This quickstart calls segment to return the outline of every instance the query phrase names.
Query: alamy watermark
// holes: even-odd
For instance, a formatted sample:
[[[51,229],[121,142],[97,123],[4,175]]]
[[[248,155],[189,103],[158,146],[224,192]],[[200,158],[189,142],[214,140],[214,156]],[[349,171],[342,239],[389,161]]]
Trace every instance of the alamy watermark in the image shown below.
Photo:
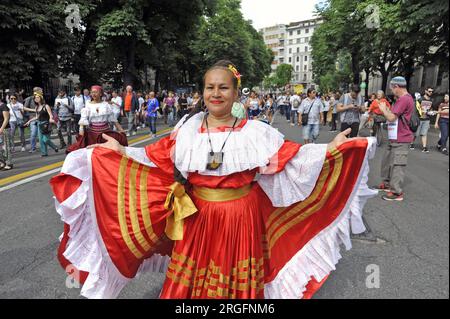
[[[365,24],[368,29],[376,29],[380,28],[381,24],[380,23],[380,9],[378,5],[373,4],[369,4],[365,9],[364,11],[369,14],[366,18],[365,20]]]
[[[81,19],[79,6],[76,4],[70,4],[65,8],[64,12],[69,14],[68,15],[65,20],[66,27],[72,30],[74,28],[79,30],[81,27]]]
[[[373,288],[379,289],[380,287],[380,269],[378,265],[374,264],[371,264],[366,267],[366,273],[370,274],[366,277],[365,285],[366,284],[367,289],[375,289]]]

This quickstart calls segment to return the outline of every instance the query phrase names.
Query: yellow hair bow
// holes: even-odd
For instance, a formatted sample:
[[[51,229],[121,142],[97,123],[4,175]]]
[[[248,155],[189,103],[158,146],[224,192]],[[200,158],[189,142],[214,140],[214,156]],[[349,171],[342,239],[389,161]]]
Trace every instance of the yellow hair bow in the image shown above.
[[[228,64],[228,69],[232,72],[237,79],[238,81],[238,87],[242,86],[241,85],[241,75],[238,71],[234,66],[230,64],[229,66]]]

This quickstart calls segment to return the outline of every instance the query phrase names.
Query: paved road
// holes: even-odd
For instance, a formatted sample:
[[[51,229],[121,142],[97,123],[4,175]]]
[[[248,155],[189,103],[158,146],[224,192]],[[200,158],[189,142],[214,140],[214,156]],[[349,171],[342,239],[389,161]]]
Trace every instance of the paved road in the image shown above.
[[[352,251],[342,252],[343,258],[315,298],[449,298],[449,198],[448,157],[433,151],[429,154],[424,154],[417,150],[410,153],[405,190],[405,201],[400,203],[390,203],[377,198],[370,200],[365,209],[365,219],[371,231],[367,238],[377,237],[378,241],[354,239]],[[80,298],[78,288],[67,289],[65,285],[66,277],[55,256],[62,225],[54,208],[48,183],[50,175],[0,193],[0,298]],[[119,298],[157,298],[165,276],[159,274],[148,274],[135,280],[123,290]],[[278,117],[274,124],[287,138],[301,142],[300,128],[287,125],[285,120]],[[380,287],[370,289],[366,288],[366,268],[370,265],[378,265],[380,273]],[[379,183],[378,173],[380,169],[382,146],[371,163],[370,184]],[[23,171],[47,164],[39,156],[25,157],[15,162],[24,164]],[[325,128],[321,131],[320,142],[330,141],[334,135]],[[48,163],[62,161],[62,156],[49,156]],[[431,137],[433,144],[437,139],[437,135],[432,132]],[[0,174],[0,181],[6,176]]]

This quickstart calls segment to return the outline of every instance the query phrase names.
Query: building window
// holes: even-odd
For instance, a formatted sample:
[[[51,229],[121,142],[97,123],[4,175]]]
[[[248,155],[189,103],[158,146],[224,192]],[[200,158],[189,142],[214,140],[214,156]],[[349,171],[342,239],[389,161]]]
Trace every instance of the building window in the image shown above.
[[[290,31],[289,34],[291,37],[293,35],[293,31]]]
[[[305,62],[308,61],[308,56],[305,56],[304,59]]]
[[[303,81],[307,81],[307,74],[304,74],[303,79]]]
[[[309,37],[306,37],[305,39],[305,43],[308,43],[309,41]]]
[[[292,61],[292,58],[290,56],[289,58],[289,63],[293,62]]]
[[[306,28],[305,31],[306,34],[310,33],[309,32],[309,28]]]
[[[293,39],[289,40],[289,45],[292,45],[293,44],[293,40],[291,40]]]
[[[300,62],[300,58],[301,57],[297,56],[296,61],[299,62]]]
[[[305,52],[308,52],[308,46],[305,46]]]
[[[296,40],[297,44],[299,44],[301,43],[301,38],[297,38],[297,42]]]
[[[304,65],[304,71],[307,71],[307,65]]]
[[[289,54],[292,54],[292,48],[289,48]]]
[[[297,30],[297,34],[300,35],[301,34],[301,30]]]
[[[279,60],[281,64],[284,63],[284,58],[280,58]]]
[[[300,51],[300,47],[297,47],[297,53],[301,52]]]
[[[299,66],[297,64],[296,68],[296,72],[299,72]]]
[[[295,78],[298,83],[299,77],[297,74]]]

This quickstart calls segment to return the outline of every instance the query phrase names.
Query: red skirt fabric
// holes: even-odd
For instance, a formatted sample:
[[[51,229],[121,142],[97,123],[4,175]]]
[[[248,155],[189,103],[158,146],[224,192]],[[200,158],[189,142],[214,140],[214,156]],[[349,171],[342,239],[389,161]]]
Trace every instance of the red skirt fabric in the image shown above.
[[[90,145],[105,143],[107,141],[103,139],[102,134],[105,134],[112,137],[117,140],[120,144],[124,146],[128,146],[127,136],[123,133],[119,133],[111,130],[109,130],[102,132],[94,132],[87,130],[83,136],[77,134],[77,139],[75,143],[69,146],[66,150],[66,154],[70,154],[69,153],[79,149],[85,148]]]
[[[185,299],[190,298],[218,298],[259,299],[264,298],[264,274],[268,271],[263,268],[268,265],[267,243],[264,236],[264,209],[268,215],[272,206],[269,200],[258,184],[253,184],[252,189],[248,195],[236,200],[221,202],[210,202],[191,196],[198,211],[195,215],[185,221],[185,230],[183,240],[175,242],[171,260],[160,298],[166,298]]]

